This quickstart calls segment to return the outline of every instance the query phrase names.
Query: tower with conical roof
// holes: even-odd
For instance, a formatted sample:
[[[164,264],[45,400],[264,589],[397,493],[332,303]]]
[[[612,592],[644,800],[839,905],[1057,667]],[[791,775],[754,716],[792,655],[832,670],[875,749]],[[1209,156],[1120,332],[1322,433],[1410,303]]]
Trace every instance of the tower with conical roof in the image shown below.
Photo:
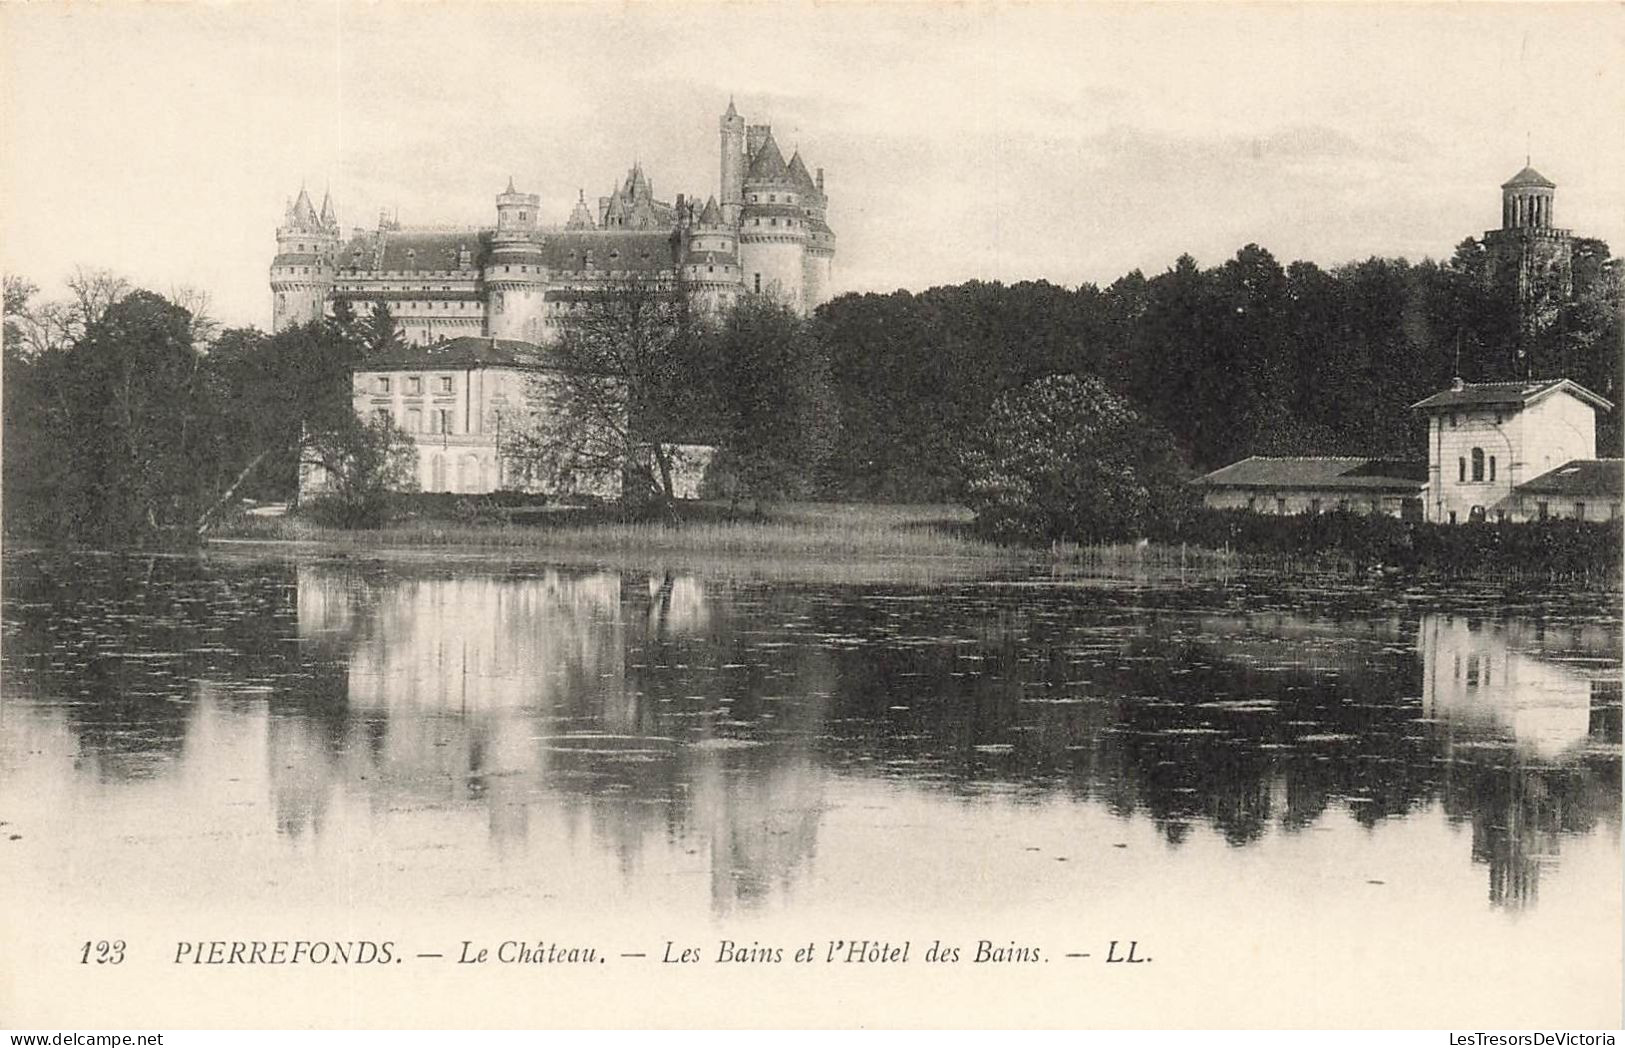
[[[684,235],[683,278],[696,306],[703,311],[715,313],[724,311],[737,301],[740,288],[740,269],[737,228],[727,221],[716,197],[712,195],[687,225]]]
[[[1501,186],[1502,226],[1486,232],[1484,242],[1489,258],[1489,275],[1493,284],[1516,298],[1521,332],[1526,336],[1534,331],[1555,304],[1571,296],[1573,288],[1573,248],[1571,231],[1554,226],[1555,184],[1526,163],[1525,167]]]
[[[484,285],[488,301],[486,331],[488,337],[538,342],[542,335],[548,277],[538,220],[539,194],[518,193],[510,176],[506,190],[496,197],[498,219],[483,272]]]
[[[768,125],[747,127],[747,147],[752,149],[742,184],[743,197],[738,236],[740,262],[746,293],[768,296],[796,310],[806,312],[804,255],[807,239],[806,192],[789,169]]]
[[[316,210],[305,188],[301,187],[297,198],[288,204],[282,224],[276,229],[277,253],[272,262],[270,276],[273,303],[272,332],[323,318],[333,285],[339,238],[338,224],[330,196],[326,197],[320,215]]]

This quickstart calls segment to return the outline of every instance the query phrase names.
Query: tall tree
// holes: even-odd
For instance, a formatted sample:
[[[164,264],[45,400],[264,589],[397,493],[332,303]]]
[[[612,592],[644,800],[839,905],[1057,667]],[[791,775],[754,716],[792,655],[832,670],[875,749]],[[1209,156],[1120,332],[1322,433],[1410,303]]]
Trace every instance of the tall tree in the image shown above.
[[[711,471],[731,497],[758,500],[808,496],[814,492],[834,443],[838,423],[833,388],[823,347],[813,338],[805,321],[787,308],[763,298],[748,298],[726,315],[718,328],[699,337],[701,360],[694,377],[701,383],[710,421],[704,433],[719,448]]]
[[[529,387],[530,412],[504,420],[504,456],[545,479],[551,489],[598,488],[605,478],[619,474],[625,479],[624,497],[634,502],[650,500],[668,507],[675,497],[672,445],[685,442],[692,415],[691,378],[694,371],[694,320],[685,290],[645,278],[630,278],[583,295],[564,324],[557,346],[548,351]]]

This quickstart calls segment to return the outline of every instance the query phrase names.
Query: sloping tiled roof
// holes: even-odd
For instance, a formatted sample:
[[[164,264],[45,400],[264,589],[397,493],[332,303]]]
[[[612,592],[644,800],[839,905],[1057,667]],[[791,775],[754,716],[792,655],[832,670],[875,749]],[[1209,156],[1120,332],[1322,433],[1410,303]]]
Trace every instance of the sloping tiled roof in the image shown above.
[[[1502,185],[1502,189],[1529,186],[1548,188],[1555,188],[1555,184],[1530,166],[1527,166]]]
[[[1520,485],[1515,490],[1521,494],[1534,494],[1611,497],[1617,499],[1625,493],[1625,460],[1617,459],[1577,459],[1569,462]]]
[[[1413,410],[1433,411],[1460,407],[1508,405],[1522,407],[1560,390],[1564,390],[1584,401],[1604,410],[1614,407],[1611,402],[1569,379],[1558,378],[1515,382],[1470,383],[1438,392],[1412,405]]]
[[[335,264],[342,269],[354,267],[364,270],[398,271],[413,270],[458,270],[459,249],[466,248],[471,256],[471,267],[478,269],[484,264],[489,235],[488,231],[467,230],[443,232],[382,231],[355,236],[339,250]],[[382,259],[378,259],[377,250],[380,236],[383,241]]]
[[[493,366],[530,368],[561,367],[560,359],[555,352],[525,341],[468,336],[422,345],[409,344],[398,349],[374,356],[357,366],[357,371],[461,369]]]
[[[1236,487],[1270,489],[1377,490],[1418,493],[1425,486],[1426,462],[1409,462],[1361,457],[1293,457],[1287,458],[1254,456],[1214,471],[1191,482],[1204,487]]]
[[[697,220],[698,225],[703,227],[722,226],[722,214],[717,202],[716,198],[713,194],[708,199]]]
[[[551,270],[584,270],[589,252],[594,269],[600,271],[618,270],[623,271],[654,272],[674,265],[672,237],[670,231],[644,230],[629,231],[599,229],[595,230],[574,230],[546,234],[542,247],[544,264]]]

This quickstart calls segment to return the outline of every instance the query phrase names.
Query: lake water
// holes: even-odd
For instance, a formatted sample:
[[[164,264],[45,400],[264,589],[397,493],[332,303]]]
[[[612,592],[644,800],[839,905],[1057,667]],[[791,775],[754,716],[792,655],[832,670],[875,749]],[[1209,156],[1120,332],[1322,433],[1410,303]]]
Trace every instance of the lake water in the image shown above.
[[[1620,1017],[1621,626],[1616,596],[1368,587],[1276,579],[907,578],[889,573],[638,568],[475,561],[9,554],[4,560],[4,706],[0,716],[0,873],[11,886],[10,932],[44,957],[41,977],[76,978],[79,942],[119,934],[132,943],[132,972],[99,983],[118,1019],[165,1018],[150,989],[232,997],[235,1017],[282,1025],[297,989],[301,1018],[342,1026],[355,1006],[279,971],[271,993],[175,967],[180,940],[367,935],[401,943],[399,1022],[462,1014],[463,1025],[547,1024],[555,1006],[505,996],[458,1014],[449,968],[463,941],[544,940],[595,946],[624,977],[652,980],[667,942],[694,945],[715,972],[719,945],[910,940],[915,962],[932,942],[1042,950],[1043,961],[1020,974],[867,969],[821,968],[800,991],[765,983],[723,1015],[681,990],[660,1005],[574,971],[554,977],[594,1020],[864,1022],[853,987],[882,988],[905,1021],[1060,1021],[1082,1025],[1616,1025]],[[1110,941],[1155,953],[1155,966],[1102,965]],[[1048,1004],[989,1003],[992,985],[1041,995]]]

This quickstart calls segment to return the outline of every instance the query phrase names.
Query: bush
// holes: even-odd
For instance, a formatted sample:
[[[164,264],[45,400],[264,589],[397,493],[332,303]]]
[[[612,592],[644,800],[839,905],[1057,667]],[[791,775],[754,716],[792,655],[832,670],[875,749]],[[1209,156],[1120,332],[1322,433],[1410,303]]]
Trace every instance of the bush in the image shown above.
[[[1160,522],[1185,518],[1193,497],[1182,481],[1186,470],[1171,438],[1093,376],[1053,375],[1002,395],[995,403],[987,422],[971,436],[961,457],[967,480],[966,501],[976,513],[976,530],[996,540],[1025,542],[1094,541],[1140,537]]]

